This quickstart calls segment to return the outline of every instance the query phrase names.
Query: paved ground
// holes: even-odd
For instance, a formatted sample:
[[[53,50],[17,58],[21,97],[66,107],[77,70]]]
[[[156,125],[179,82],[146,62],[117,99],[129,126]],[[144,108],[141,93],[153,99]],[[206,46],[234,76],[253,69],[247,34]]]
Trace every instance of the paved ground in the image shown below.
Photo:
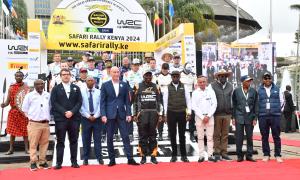
[[[290,159],[300,158],[300,147],[287,146],[283,145],[282,148],[282,154],[283,158]],[[27,168],[29,164],[27,163],[18,163],[14,164],[0,164],[0,170],[7,169],[26,168]],[[287,134],[283,133],[282,132],[281,137],[285,139],[296,140],[300,140],[300,133],[289,133]],[[262,159],[263,156],[262,151],[261,145],[261,141],[254,141],[254,148],[258,150],[258,155],[255,155],[254,158],[257,159]],[[236,159],[235,155],[231,157],[234,159]],[[273,149],[273,144],[271,144],[271,149]],[[258,135],[260,134],[255,133]]]

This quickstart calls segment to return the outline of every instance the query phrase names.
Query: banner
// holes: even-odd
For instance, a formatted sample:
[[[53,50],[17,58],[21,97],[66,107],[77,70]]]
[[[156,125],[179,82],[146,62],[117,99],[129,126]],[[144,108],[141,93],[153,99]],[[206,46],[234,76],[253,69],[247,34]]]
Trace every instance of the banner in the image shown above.
[[[232,72],[232,76],[227,79],[235,85],[235,86],[239,86],[241,84],[240,81],[241,76],[248,75],[254,78],[253,82],[253,86],[257,87],[261,82],[262,75],[266,72],[273,72],[274,65],[272,60],[276,58],[273,57],[273,47],[275,47],[275,44],[265,43],[243,44],[238,44],[214,43],[207,43],[202,45],[203,54],[202,59],[203,65],[202,69],[203,75],[207,76],[209,82],[214,81],[214,74],[220,70],[220,69],[224,69],[228,71]]]
[[[1,92],[0,96],[1,102],[2,103],[3,95],[5,99],[7,98],[8,88],[9,88],[11,84],[15,83],[15,79],[14,74],[21,68],[25,76],[24,78],[24,82],[28,84],[28,75],[29,65],[27,57],[28,57],[28,45],[27,41],[23,40],[12,40],[0,39],[0,50],[1,48],[0,55],[1,59],[0,74],[0,86]],[[10,108],[9,106],[4,109],[4,122],[1,134],[4,134],[4,131],[6,127],[7,116]],[[4,79],[6,79],[6,88],[5,93],[4,95],[2,91],[4,84]]]
[[[148,42],[153,43],[154,41],[153,33],[151,24],[146,13],[139,3],[134,0],[131,1],[129,5],[127,1],[117,0],[63,0],[52,14],[48,29],[48,38],[49,36],[47,47],[48,49],[71,50],[97,50],[122,51],[141,51],[138,46],[141,45],[145,47],[141,42]]]

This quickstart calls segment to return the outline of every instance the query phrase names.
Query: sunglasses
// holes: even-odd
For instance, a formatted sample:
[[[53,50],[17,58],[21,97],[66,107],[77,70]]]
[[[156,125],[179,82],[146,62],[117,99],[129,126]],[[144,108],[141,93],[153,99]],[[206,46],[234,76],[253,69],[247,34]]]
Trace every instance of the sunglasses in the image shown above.
[[[264,80],[272,80],[272,78],[264,78]]]

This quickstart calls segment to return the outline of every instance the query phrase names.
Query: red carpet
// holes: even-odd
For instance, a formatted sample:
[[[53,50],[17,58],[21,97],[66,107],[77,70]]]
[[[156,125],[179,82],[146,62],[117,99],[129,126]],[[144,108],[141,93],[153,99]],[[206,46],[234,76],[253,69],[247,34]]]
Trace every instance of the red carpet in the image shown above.
[[[200,164],[196,162],[188,163],[160,163],[156,165],[149,164],[135,167],[123,164],[112,167],[102,166],[83,166],[79,169],[74,169],[69,167],[65,167],[60,170],[39,170],[35,172],[31,172],[28,168],[0,171],[0,180],[15,180],[19,179],[24,180],[86,180],[101,179],[106,180],[110,179],[117,180],[125,180],[129,179],[136,180],[171,180],[194,179],[205,179],[240,180],[246,179],[265,180],[267,179],[272,180],[285,180],[298,179],[300,176],[300,159],[294,160],[286,160],[281,165],[273,160],[267,163],[260,161],[256,163],[246,162],[239,163],[235,162],[225,162],[213,163],[205,162]]]
[[[281,138],[281,144],[284,145],[298,147],[300,147],[300,140],[292,140]],[[259,135],[253,135],[253,140],[256,140],[261,141],[261,136]],[[269,142],[272,142],[273,144],[273,139],[271,134],[270,133]]]

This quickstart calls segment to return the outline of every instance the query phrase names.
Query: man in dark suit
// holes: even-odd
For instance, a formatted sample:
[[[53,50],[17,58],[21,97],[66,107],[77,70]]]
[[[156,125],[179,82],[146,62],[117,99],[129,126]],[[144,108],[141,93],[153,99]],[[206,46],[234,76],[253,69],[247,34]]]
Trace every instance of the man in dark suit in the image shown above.
[[[115,130],[116,125],[118,125],[122,139],[129,165],[140,165],[136,163],[132,156],[132,149],[130,145],[129,135],[128,134],[127,125],[131,120],[131,111],[129,99],[129,86],[124,82],[119,80],[120,78],[120,73],[118,67],[112,67],[110,72],[111,74],[111,80],[106,82],[102,84],[101,93],[101,104],[100,102],[101,110],[102,122],[106,124],[107,130],[107,143],[110,162],[109,162],[108,166],[112,166],[116,165],[114,148],[113,141],[113,137]]]
[[[294,108],[293,100],[292,98],[292,94],[290,93],[291,89],[291,86],[289,85],[286,86],[286,91],[284,91],[284,101],[285,99],[283,112],[285,119],[286,122],[285,133],[287,133],[291,132],[291,125],[292,119],[292,115],[295,109]]]
[[[257,109],[258,105],[257,102],[258,96],[256,90],[249,86],[253,80],[250,76],[246,75],[241,77],[242,87],[237,87],[233,92],[232,98],[233,110],[233,123],[236,127],[236,138],[237,158],[237,162],[242,162],[244,159],[243,155],[242,150],[244,135],[244,131],[246,131],[247,145],[247,150],[246,159],[247,161],[256,162],[252,157],[253,151],[253,129],[257,122],[257,116],[258,114]]]
[[[72,164],[71,167],[75,168],[79,168],[79,165],[77,163],[77,155],[78,139],[81,116],[79,112],[82,104],[82,98],[80,88],[70,82],[71,76],[71,72],[67,69],[61,69],[60,74],[62,81],[63,82],[53,88],[51,94],[51,98],[52,112],[54,117],[55,125],[55,129],[57,140],[56,150],[57,152],[57,160],[56,164],[55,169],[60,169],[63,161],[64,147],[66,133],[67,131],[69,139],[70,143],[71,161]]]

